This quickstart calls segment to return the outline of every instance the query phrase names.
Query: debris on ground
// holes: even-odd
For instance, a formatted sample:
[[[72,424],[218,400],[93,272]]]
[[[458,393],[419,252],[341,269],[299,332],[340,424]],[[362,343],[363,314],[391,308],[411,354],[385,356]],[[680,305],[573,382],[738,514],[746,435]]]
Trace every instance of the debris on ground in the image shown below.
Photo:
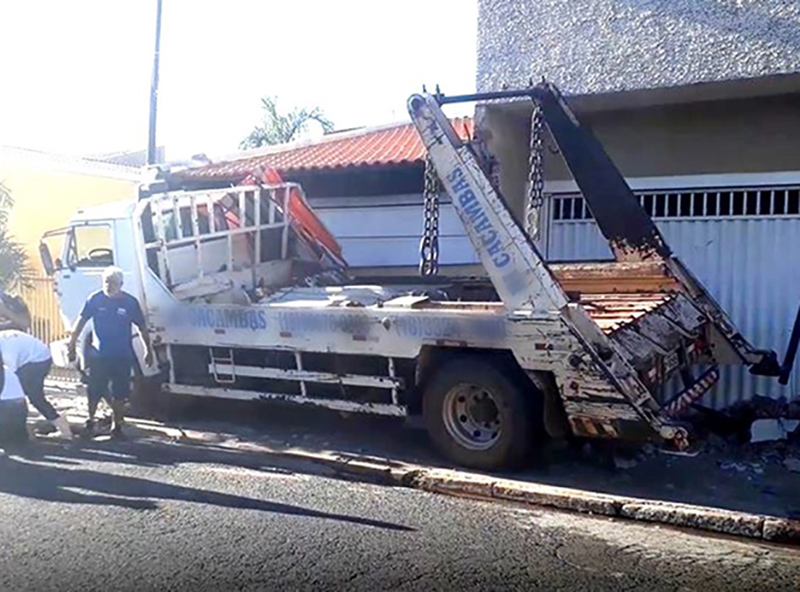
[[[744,463],[732,461],[724,461],[720,463],[720,468],[723,470],[734,470],[738,472],[746,472],[750,466]]]
[[[615,468],[621,470],[628,470],[634,468],[639,462],[634,458],[620,456],[615,454],[613,457],[613,460]]]
[[[800,473],[800,458],[786,458],[783,462],[784,467],[791,472]]]
[[[783,418],[787,419],[800,420],[800,400],[796,400],[789,402],[784,396],[776,399],[759,395],[755,395],[751,400],[740,403],[736,406],[749,407],[755,413],[755,417],[760,418]]]
[[[795,431],[800,424],[800,420],[779,419],[756,419],[751,425],[751,435],[750,442],[755,443],[780,440],[786,440],[791,433]]]
[[[693,406],[694,415],[691,420],[694,425],[695,429],[705,434],[714,434],[727,442],[742,444],[751,441],[752,431],[752,426],[760,420],[780,420],[783,424],[787,435],[798,428],[799,423],[793,423],[800,419],[800,400],[787,401],[785,397],[774,399],[767,397],[756,395],[746,401],[741,401],[723,410],[717,410],[698,405]],[[757,431],[763,428],[766,439],[770,439],[767,432],[774,424],[767,422],[755,424]],[[800,439],[800,430],[796,430],[795,435]]]
[[[733,461],[722,461],[718,464],[722,470],[734,471],[742,473],[751,472],[757,475],[762,475],[764,472],[764,467],[762,463],[750,461],[741,462]]]
[[[730,448],[729,442],[722,437],[714,433],[710,433],[705,440],[705,448],[709,451],[718,452],[726,450]]]
[[[645,457],[649,457],[653,456],[657,453],[657,449],[655,445],[649,442],[643,445],[642,449],[642,453]]]

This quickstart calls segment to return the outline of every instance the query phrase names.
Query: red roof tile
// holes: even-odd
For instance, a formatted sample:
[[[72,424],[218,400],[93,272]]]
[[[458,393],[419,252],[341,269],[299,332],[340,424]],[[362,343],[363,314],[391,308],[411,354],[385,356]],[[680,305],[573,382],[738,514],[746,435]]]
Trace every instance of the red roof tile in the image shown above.
[[[279,145],[253,151],[251,156],[245,151],[240,157],[181,172],[181,177],[237,179],[246,175],[256,166],[267,166],[284,173],[315,170],[330,170],[348,167],[400,165],[422,160],[424,156],[424,149],[416,129],[409,123],[329,135],[317,141]],[[473,120],[467,117],[450,120],[461,139],[471,137],[473,132]]]

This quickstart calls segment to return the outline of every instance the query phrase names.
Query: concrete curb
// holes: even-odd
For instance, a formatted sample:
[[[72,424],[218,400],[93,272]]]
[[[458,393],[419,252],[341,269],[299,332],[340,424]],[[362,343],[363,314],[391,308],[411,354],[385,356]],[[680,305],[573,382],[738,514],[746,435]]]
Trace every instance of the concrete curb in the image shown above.
[[[619,518],[659,523],[773,542],[800,545],[800,521],[709,507],[627,497],[520,481],[495,478],[456,471],[434,469],[428,470],[422,469],[413,475],[411,486],[431,492],[497,501],[506,501]]]
[[[430,492],[490,501],[504,501],[632,520],[651,522],[785,544],[800,545],[800,521],[795,520],[710,507],[626,497],[595,492],[492,477],[451,470],[416,467],[393,467],[376,463],[303,454],[304,459],[328,465],[337,473],[359,478],[369,476],[371,481],[410,487]]]
[[[489,501],[504,501],[618,518],[657,523],[785,544],[800,545],[800,521],[710,507],[620,496],[589,491],[493,477],[448,469],[435,469],[398,463],[389,463],[380,459],[364,459],[298,450],[276,450],[256,445],[248,444],[237,448],[283,455],[322,465],[339,475],[380,484],[415,488],[429,492]]]
[[[158,434],[172,441],[210,445],[234,450],[275,455],[323,466],[334,474],[377,484],[409,487],[430,492],[482,500],[511,502],[625,519],[658,523],[766,541],[800,546],[800,520],[795,520],[710,507],[628,497],[494,477],[455,470],[430,468],[391,461],[387,459],[294,449],[274,448],[264,445],[227,438],[221,434],[172,428],[158,422],[134,420],[128,422],[149,436]]]

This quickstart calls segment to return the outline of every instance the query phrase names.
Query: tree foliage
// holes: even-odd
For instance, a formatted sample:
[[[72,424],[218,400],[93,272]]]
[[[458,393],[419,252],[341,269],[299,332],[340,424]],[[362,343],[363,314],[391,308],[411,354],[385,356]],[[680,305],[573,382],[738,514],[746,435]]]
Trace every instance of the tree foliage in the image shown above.
[[[332,132],[334,125],[319,107],[309,108],[297,108],[285,113],[279,111],[276,97],[265,97],[261,99],[263,114],[263,120],[261,124],[254,127],[248,136],[240,142],[240,148],[245,149],[285,143],[296,139],[299,134],[307,130],[310,123],[315,122],[319,124],[325,133]]]
[[[0,181],[0,289],[5,291],[14,290],[30,286],[32,275],[26,252],[22,244],[14,240],[9,231],[8,226],[9,214],[15,202],[10,191]]]

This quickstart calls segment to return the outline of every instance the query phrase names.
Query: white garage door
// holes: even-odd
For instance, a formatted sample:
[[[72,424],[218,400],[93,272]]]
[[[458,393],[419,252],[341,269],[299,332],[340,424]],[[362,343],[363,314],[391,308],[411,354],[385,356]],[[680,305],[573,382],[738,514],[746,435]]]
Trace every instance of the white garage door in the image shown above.
[[[311,200],[311,204],[322,220],[339,241],[349,264],[354,267],[417,267],[419,260],[419,246],[423,222],[422,196],[392,196],[379,198]],[[475,264],[478,259],[451,204],[445,201],[440,208],[440,265]]]

